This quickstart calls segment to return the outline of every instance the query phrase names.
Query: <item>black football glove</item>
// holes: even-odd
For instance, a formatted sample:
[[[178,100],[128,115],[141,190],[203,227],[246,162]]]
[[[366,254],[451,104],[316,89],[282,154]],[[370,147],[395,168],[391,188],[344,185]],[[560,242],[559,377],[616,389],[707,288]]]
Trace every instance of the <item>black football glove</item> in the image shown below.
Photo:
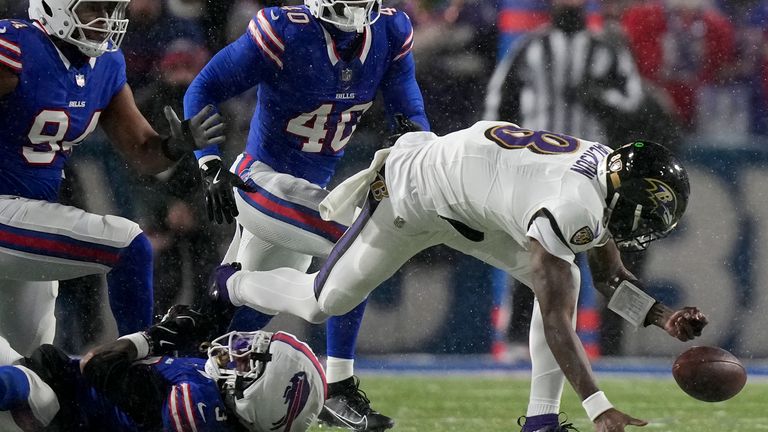
[[[163,141],[163,152],[170,159],[176,161],[186,154],[194,150],[205,148],[211,145],[223,143],[225,139],[224,132],[225,126],[219,113],[214,113],[213,105],[208,105],[188,120],[181,121],[173,109],[169,106],[164,106],[164,113],[170,127],[171,135]]]
[[[205,183],[206,203],[207,211],[209,220],[222,224],[225,219],[228,223],[232,223],[235,217],[239,214],[237,208],[234,195],[234,188],[238,188],[247,192],[252,192],[254,189],[247,185],[240,177],[226,169],[223,165],[220,159],[213,159],[204,163],[201,167],[201,171],[202,177]]]
[[[210,332],[212,321],[187,305],[173,305],[163,318],[161,322],[150,327],[146,332],[150,342],[150,355],[165,355],[172,354],[178,351],[194,351],[197,347]]]
[[[386,145],[387,147],[391,147],[400,137],[406,133],[411,132],[424,131],[420,124],[414,122],[402,114],[399,113],[394,115],[394,119],[395,123],[394,128],[391,135],[387,136]]]

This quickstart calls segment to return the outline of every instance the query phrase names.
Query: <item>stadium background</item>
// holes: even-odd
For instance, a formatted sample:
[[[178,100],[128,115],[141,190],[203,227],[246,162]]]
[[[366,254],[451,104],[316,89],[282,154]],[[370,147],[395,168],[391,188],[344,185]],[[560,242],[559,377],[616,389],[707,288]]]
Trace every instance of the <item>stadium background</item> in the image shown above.
[[[768,358],[768,316],[763,311],[768,310],[768,192],[764,186],[768,180],[765,95],[768,24],[767,1],[665,0],[703,7],[701,14],[721,17],[733,39],[722,49],[725,60],[713,78],[691,80],[694,97],[687,108],[689,115],[678,122],[656,124],[660,128],[678,128],[682,139],[672,144],[687,163],[692,183],[690,206],[680,230],[668,239],[653,245],[644,277],[657,297],[674,306],[698,305],[710,316],[710,325],[697,344],[721,345],[746,359]],[[400,353],[487,354],[495,344],[504,343],[504,324],[508,297],[505,279],[478,261],[438,247],[414,258],[390,281],[374,293],[368,307],[359,344],[361,356]],[[138,221],[150,235],[157,254],[156,279],[159,311],[176,302],[189,302],[223,254],[233,227],[214,227],[205,220],[194,161],[185,161],[173,172],[153,178],[137,178],[98,135],[76,149],[67,185],[70,202],[97,213],[117,213]],[[440,134],[470,125],[482,117],[485,90],[497,58],[524,35],[547,22],[549,5],[545,0],[452,0],[404,1],[384,0],[384,6],[403,8],[411,14],[416,30],[415,54],[419,80],[433,129]],[[254,0],[132,0],[130,29],[124,45],[130,82],[142,109],[155,124],[162,124],[160,109],[166,102],[179,106],[184,86],[210,55],[242,32],[249,18],[265,4]],[[58,314],[69,313],[67,320],[60,320],[57,341],[76,353],[94,342],[114,337],[114,325],[104,311],[103,282],[96,277],[62,283]],[[362,167],[386,135],[387,125],[379,108],[369,111],[349,145],[337,181]],[[665,337],[655,329],[627,330],[619,342],[623,355],[670,357],[686,347]],[[226,150],[230,161],[241,148],[255,97],[251,92],[226,105],[230,128]],[[625,10],[654,1],[622,1],[590,2],[590,25],[598,30],[619,23]],[[308,339],[318,352],[323,352],[324,326],[310,326],[289,317],[280,317],[271,324]],[[593,312],[603,306],[592,294],[582,298],[584,341],[594,344],[599,325]],[[25,17],[26,3],[19,0],[0,0],[1,15]]]

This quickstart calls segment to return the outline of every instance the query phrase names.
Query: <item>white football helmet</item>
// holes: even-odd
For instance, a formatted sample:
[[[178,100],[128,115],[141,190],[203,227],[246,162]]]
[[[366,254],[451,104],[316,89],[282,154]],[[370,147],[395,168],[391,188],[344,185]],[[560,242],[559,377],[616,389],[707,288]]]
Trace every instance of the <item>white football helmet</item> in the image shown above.
[[[38,21],[50,35],[55,36],[78,47],[81,52],[90,57],[97,57],[107,52],[113,52],[118,50],[126,31],[129,20],[125,18],[127,5],[131,0],[29,0],[29,18]]]
[[[342,30],[347,31],[352,31],[363,32],[365,26],[370,26],[380,18],[381,0],[304,0],[305,5],[308,7],[313,16],[319,19],[335,25]]]
[[[258,331],[254,332],[231,332],[214,340],[208,350],[208,358],[205,368],[207,373],[216,380],[224,396],[225,402],[241,424],[251,431],[266,432],[302,432],[307,430],[315,421],[323,406],[327,390],[325,375],[321,365],[309,346],[287,333]]]

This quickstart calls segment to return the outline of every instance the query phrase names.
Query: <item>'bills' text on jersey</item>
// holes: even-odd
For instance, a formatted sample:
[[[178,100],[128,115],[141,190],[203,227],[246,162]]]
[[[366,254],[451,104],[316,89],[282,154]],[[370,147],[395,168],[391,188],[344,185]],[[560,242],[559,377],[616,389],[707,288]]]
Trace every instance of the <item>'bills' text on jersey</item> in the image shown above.
[[[89,61],[79,68],[71,64],[57,48],[39,24],[23,20],[0,20],[0,65],[16,73],[20,77],[15,91],[0,99],[0,109],[4,114],[0,119],[0,195],[13,195],[56,202],[64,165],[74,146],[82,142],[96,127],[101,113],[126,82],[124,57],[120,51],[105,54]]]
[[[328,182],[361,116],[370,108],[378,90],[382,91],[387,111],[391,114],[401,113],[428,129],[421,95],[414,77],[414,64],[411,52],[413,45],[413,28],[407,15],[390,8],[382,9],[380,20],[365,29],[361,37],[324,25],[312,16],[305,6],[262,9],[251,21],[245,33],[241,38],[218,53],[191,85],[185,98],[185,116],[189,116],[210,103],[219,103],[258,84],[258,101],[246,145],[246,153],[277,170],[325,187]],[[210,149],[196,154],[201,158],[218,150]]]

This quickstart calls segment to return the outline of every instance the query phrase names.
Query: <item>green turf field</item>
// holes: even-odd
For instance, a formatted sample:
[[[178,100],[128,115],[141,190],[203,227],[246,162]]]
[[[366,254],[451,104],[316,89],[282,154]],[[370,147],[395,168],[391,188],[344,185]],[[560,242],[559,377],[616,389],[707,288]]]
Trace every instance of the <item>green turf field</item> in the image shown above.
[[[527,380],[488,376],[416,376],[404,375],[382,376],[363,376],[363,386],[376,409],[394,417],[396,422],[395,432],[515,432],[519,430],[515,423],[518,416],[524,413],[529,385]],[[727,431],[741,432],[768,431],[768,380],[750,380],[740,394],[728,401],[717,403],[699,402],[689,397],[678,388],[672,379],[631,378],[601,378],[600,385],[615,406],[634,416],[649,421],[649,425],[643,428],[629,427],[628,431],[669,432],[704,432]],[[571,388],[566,388],[562,409],[581,432],[594,431],[584,412]],[[320,428],[315,426],[313,432],[332,432],[340,429]]]

